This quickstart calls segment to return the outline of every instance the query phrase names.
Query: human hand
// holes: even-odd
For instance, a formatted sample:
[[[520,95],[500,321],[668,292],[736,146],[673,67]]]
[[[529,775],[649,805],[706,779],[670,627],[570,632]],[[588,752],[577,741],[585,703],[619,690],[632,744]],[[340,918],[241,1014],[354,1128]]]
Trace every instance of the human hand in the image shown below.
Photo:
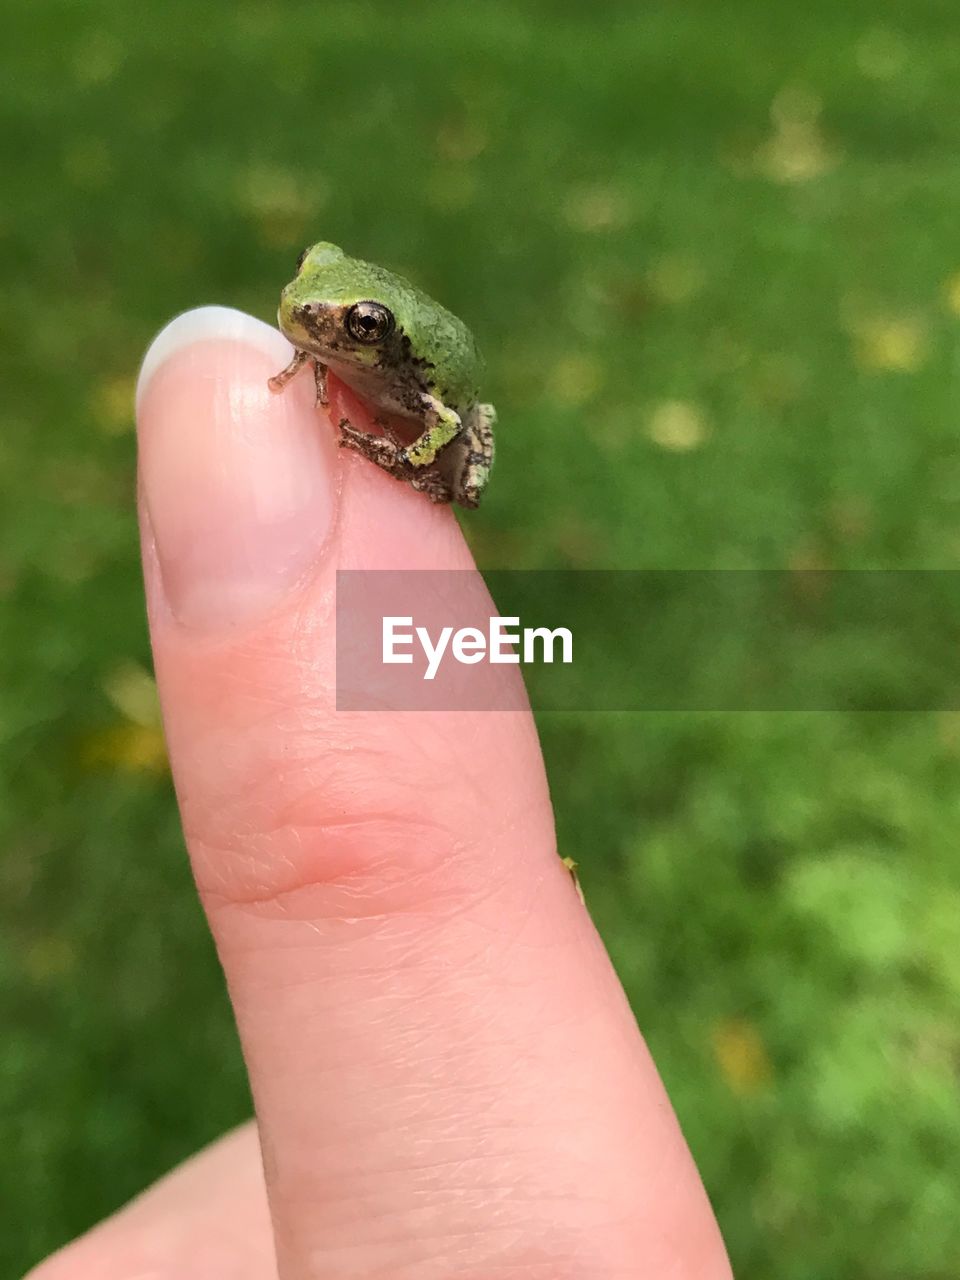
[[[336,569],[469,569],[473,563],[453,516],[338,446],[306,376],[275,397],[266,383],[291,353],[279,333],[235,312],[210,307],[178,318],[158,337],[145,361],[139,398],[140,504],[150,625],[172,767],[196,880],[227,978],[255,1100],[259,1138],[252,1124],[222,1140],[32,1273],[31,1280],[553,1280],[723,1280],[731,1274],[709,1204],[607,955],[556,852],[551,808],[534,723],[527,712],[335,712],[334,615]],[[343,417],[348,393],[331,381],[331,420]],[[349,417],[362,426],[362,408],[349,398]]]

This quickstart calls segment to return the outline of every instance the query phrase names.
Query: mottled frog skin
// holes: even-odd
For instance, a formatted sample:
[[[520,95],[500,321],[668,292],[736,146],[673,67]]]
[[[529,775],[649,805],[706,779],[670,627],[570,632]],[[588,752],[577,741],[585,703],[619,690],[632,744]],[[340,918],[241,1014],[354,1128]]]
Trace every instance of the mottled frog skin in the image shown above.
[[[384,434],[363,433],[344,418],[339,424],[342,446],[351,448],[438,503],[453,503],[476,508],[488,482],[494,454],[493,427],[497,416],[492,406],[478,402],[483,363],[473,336],[464,323],[409,282],[380,266],[347,256],[341,248],[323,241],[303,251],[294,278],[282,291],[278,315],[279,327],[297,351],[289,366],[270,380],[271,390],[280,391],[308,362],[314,365],[318,403],[327,404],[326,377],[328,368],[377,412],[415,422],[421,429],[416,439],[405,445],[386,420],[375,418]]]

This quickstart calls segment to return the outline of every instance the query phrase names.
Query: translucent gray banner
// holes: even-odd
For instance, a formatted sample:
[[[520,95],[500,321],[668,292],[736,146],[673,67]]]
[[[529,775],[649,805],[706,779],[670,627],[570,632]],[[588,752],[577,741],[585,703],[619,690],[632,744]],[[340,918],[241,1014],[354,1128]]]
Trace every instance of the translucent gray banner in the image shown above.
[[[555,571],[340,571],[337,584],[337,705],[339,710],[518,710],[530,704],[538,711],[938,710],[960,707],[960,571],[787,571],[747,570]]]

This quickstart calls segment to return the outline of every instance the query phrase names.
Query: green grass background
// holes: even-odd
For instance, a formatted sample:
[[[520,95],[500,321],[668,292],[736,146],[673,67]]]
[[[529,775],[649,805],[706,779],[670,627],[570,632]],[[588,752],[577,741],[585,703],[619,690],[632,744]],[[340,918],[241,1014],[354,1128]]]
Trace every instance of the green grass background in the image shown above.
[[[133,509],[132,379],[149,338],[174,312],[215,300],[269,318],[300,247],[320,236],[405,271],[470,320],[483,343],[502,423],[494,485],[466,531],[484,567],[960,567],[960,20],[954,0],[815,0],[793,7],[764,0],[563,0],[306,3],[6,0],[0,45],[0,957],[0,1277],[15,1276],[249,1111],[248,1094],[220,975],[193,893],[152,716]],[[549,716],[541,724],[563,849],[577,852],[590,900],[703,1171],[740,1280],[953,1280],[960,1275],[960,723],[954,714]]]

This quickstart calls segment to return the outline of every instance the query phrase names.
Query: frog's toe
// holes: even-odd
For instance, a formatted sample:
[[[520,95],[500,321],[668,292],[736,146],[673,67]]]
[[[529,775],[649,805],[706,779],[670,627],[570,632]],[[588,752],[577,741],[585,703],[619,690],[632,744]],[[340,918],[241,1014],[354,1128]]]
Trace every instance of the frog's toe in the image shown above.
[[[450,504],[453,500],[454,496],[449,484],[436,472],[429,471],[425,474],[418,474],[410,479],[411,486],[417,491],[425,494],[434,504]]]
[[[340,436],[340,447],[351,447],[365,453],[370,447],[371,442],[380,438],[371,436],[355,427],[346,419],[342,419],[339,424]]]
[[[457,499],[458,503],[463,507],[469,509],[475,509],[479,507],[483,491],[483,486],[467,486],[462,490]]]

